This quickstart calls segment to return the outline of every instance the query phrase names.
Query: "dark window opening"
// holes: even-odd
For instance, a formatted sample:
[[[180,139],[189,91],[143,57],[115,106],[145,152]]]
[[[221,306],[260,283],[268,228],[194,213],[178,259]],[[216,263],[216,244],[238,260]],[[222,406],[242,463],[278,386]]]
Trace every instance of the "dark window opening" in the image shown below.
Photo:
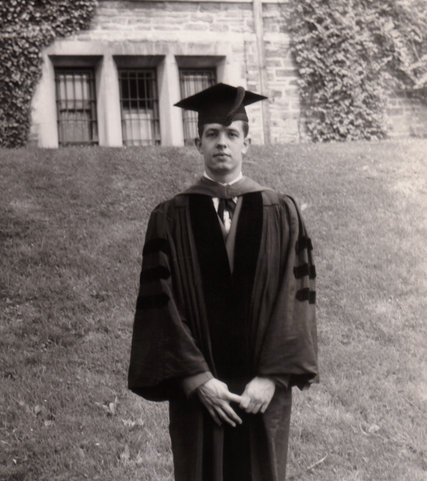
[[[135,145],[160,145],[160,130],[157,86],[156,73],[155,69],[119,69],[120,98],[121,106],[122,132],[124,145],[130,146]]]
[[[96,108],[96,95],[93,69],[80,69],[62,68],[55,70],[56,98],[57,112],[58,134],[59,145],[61,146],[74,144],[79,145],[92,145],[98,143],[98,134]]]

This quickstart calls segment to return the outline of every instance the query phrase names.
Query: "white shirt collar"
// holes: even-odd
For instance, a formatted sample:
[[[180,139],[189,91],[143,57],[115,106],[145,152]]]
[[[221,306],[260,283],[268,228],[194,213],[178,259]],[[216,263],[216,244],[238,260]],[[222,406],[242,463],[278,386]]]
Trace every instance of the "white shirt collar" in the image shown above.
[[[206,178],[216,183],[224,186],[229,185],[235,184],[243,178],[243,175],[241,171],[238,176],[232,181],[227,183],[222,183],[217,181],[213,179],[208,175],[206,171],[205,171],[203,175]]]

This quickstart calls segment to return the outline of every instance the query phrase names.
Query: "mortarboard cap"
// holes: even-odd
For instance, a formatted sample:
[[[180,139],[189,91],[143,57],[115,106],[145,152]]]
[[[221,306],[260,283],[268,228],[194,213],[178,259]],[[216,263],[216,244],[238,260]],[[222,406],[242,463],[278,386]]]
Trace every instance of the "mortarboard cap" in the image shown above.
[[[199,126],[207,123],[218,123],[227,125],[236,120],[248,121],[245,106],[266,99],[267,97],[246,90],[242,87],[234,87],[223,83],[219,83],[182,100],[175,104],[177,107],[198,112],[198,122]]]

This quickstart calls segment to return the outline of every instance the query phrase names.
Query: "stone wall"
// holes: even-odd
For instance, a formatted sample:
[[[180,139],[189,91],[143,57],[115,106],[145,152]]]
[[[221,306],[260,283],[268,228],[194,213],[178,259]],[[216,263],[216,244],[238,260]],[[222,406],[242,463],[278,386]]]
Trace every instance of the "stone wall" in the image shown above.
[[[253,24],[251,3],[222,3],[216,2],[210,3],[190,2],[167,2],[159,1],[155,2],[143,1],[104,1],[100,2],[95,20],[93,24],[93,28],[89,34],[92,38],[97,37],[103,32],[121,32],[123,38],[139,37],[143,33],[151,33],[166,39],[168,34],[178,32],[195,35],[194,39],[197,40],[201,33],[212,32],[219,34],[228,33],[247,33],[253,32]]]

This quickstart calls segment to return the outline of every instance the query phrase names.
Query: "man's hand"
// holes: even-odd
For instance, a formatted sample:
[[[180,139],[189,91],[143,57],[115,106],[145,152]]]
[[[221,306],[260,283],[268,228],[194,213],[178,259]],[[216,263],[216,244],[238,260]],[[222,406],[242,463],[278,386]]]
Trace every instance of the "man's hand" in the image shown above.
[[[241,396],[231,393],[228,389],[227,385],[217,379],[213,378],[200,386],[197,390],[198,395],[201,401],[208,411],[215,422],[219,425],[221,425],[223,421],[235,427],[237,422],[241,425],[242,421],[230,405],[230,402],[241,403]]]
[[[264,413],[268,407],[275,392],[275,384],[270,378],[255,377],[247,384],[243,393],[241,396],[240,408],[244,410],[248,413],[256,414],[259,412]]]

